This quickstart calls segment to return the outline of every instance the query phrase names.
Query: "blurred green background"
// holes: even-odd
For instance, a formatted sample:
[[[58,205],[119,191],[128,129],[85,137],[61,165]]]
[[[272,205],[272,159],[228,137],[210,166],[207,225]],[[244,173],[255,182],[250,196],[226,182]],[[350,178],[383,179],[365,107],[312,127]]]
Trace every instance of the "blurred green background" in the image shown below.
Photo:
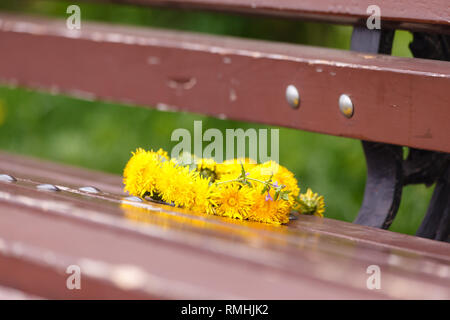
[[[184,128],[193,131],[193,120],[203,120],[203,129],[218,128],[223,131],[227,128],[271,128],[263,125],[210,118],[192,114],[171,113],[132,106],[95,101],[85,101],[64,96],[47,94],[18,88],[0,87],[0,149],[18,153],[120,174],[133,149],[139,147],[156,149],[161,147],[169,151],[176,144],[170,141],[172,131],[177,128]],[[351,27],[269,18],[253,17],[215,13],[168,10],[118,5],[105,5],[74,1],[22,1],[13,0],[0,2],[0,10],[67,18],[66,8],[73,3],[81,7],[82,21],[93,20],[115,23],[166,28],[304,44],[343,49],[348,49],[350,44]],[[365,162],[360,141],[280,128],[280,162],[295,173],[303,190],[308,187],[325,196],[328,217],[351,222],[355,217],[362,201],[366,174]],[[420,186],[409,186],[405,188],[400,210],[391,230],[404,233],[413,234],[422,220],[433,189]],[[408,46],[413,37],[408,31],[397,31],[394,42],[393,55],[411,57]]]

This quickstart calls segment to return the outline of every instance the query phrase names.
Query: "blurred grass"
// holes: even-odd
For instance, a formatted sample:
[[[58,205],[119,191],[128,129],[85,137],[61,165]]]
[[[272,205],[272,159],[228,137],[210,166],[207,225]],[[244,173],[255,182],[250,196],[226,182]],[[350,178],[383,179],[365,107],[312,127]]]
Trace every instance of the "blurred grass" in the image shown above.
[[[96,101],[91,102],[58,95],[53,95],[17,88],[0,87],[0,149],[120,174],[132,151],[137,147],[170,149],[176,144],[170,141],[171,132],[177,128],[184,128],[193,131],[193,120],[203,120],[203,129],[217,128],[223,131],[227,128],[271,128],[263,125],[210,118],[192,114],[170,113],[137,107]],[[83,20],[95,20],[118,23],[176,29],[304,44],[344,49],[349,49],[350,27],[278,19],[249,17],[211,13],[142,8],[127,6],[80,3]],[[362,201],[366,172],[364,156],[359,141],[281,128],[280,133],[280,162],[296,173],[303,191],[307,186],[325,196],[327,207],[326,216],[351,222],[355,217]],[[400,211],[390,230],[413,234],[424,215],[432,190],[421,186],[405,188]],[[62,17],[71,1],[12,1],[8,3],[0,3],[0,10],[16,11]],[[409,32],[397,32],[393,50],[393,55],[411,57],[407,46],[411,39]]]

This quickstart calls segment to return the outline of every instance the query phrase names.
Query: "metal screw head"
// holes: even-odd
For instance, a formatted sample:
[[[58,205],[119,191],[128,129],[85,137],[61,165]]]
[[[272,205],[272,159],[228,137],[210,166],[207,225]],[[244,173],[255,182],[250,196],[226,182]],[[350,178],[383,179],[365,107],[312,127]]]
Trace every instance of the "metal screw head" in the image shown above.
[[[8,174],[0,174],[0,181],[5,182],[15,182],[18,180],[12,176]]]
[[[60,190],[57,186],[50,184],[39,184],[41,185],[37,185],[36,187],[38,190],[47,191],[60,191]]]
[[[339,108],[341,112],[345,117],[350,118],[353,116],[354,110],[353,104],[351,98],[346,94],[342,94],[339,98]]]
[[[127,201],[139,202],[143,202],[144,201],[140,198],[135,196],[129,196],[123,199]]]
[[[79,190],[83,192],[89,193],[93,193],[95,194],[100,192],[101,191],[97,188],[91,186],[87,186],[85,187],[81,187],[77,190]]]
[[[300,96],[298,91],[296,87],[292,85],[289,85],[286,89],[286,97],[287,101],[291,107],[295,109],[299,107],[300,103]]]

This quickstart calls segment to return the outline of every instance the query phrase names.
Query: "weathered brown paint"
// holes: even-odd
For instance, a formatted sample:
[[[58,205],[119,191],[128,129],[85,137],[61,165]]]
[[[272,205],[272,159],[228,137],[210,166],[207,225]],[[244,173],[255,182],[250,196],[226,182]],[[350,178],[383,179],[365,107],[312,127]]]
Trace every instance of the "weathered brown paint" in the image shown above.
[[[22,291],[14,289],[8,287],[0,286],[0,300],[38,300],[43,299],[37,296],[34,296]]]
[[[127,195],[123,191],[122,178],[119,176],[61,164],[40,159],[31,158],[4,152],[0,152],[0,173],[7,173],[20,178],[24,181],[20,185],[27,184],[29,180],[38,183],[49,183],[66,186],[76,190],[79,186],[90,185],[95,186],[102,191],[102,195],[90,194],[85,194],[91,200],[107,195],[109,200],[119,201]],[[357,225],[329,219],[319,219],[314,217],[302,216],[302,223],[295,221],[290,222],[290,228],[299,228],[316,231],[353,241],[373,244],[388,248],[402,248],[414,253],[436,258],[450,258],[449,245],[406,235]],[[265,224],[251,224],[254,228],[258,227],[262,230],[282,230]],[[60,197],[68,194],[54,193],[40,193],[34,195],[44,195],[48,197]],[[5,187],[15,187],[16,183],[4,183]],[[214,223],[218,223],[224,220],[215,218]],[[72,194],[70,198],[73,202],[77,196]],[[199,215],[197,219],[205,216]],[[166,212],[168,207],[164,206]],[[237,223],[234,227],[241,225]],[[234,220],[225,220],[229,222]]]
[[[80,194],[76,188],[93,181],[87,180],[82,184],[71,172],[82,170],[54,164],[55,171],[68,171],[67,177],[54,177],[50,182],[46,179],[52,170],[48,163],[29,159],[21,165],[11,165],[18,157],[0,152],[0,172],[12,174],[18,179],[16,183],[0,183],[0,285],[14,288],[45,298],[203,298],[251,298],[256,299],[291,298],[405,298],[448,299],[450,295],[450,244],[332,220],[303,216],[287,225],[279,227],[258,223],[241,222],[213,216],[197,215],[167,206],[149,202],[138,205],[122,201],[123,193]],[[84,272],[85,287],[80,291],[66,290],[65,283],[67,276],[65,270],[69,264],[79,264]],[[382,289],[370,291],[366,287],[366,268],[373,264],[380,266],[382,273]],[[59,192],[36,191],[36,184],[51,182],[64,188]],[[98,172],[94,180],[111,181],[110,190],[116,187],[110,175],[104,177]],[[26,174],[20,174],[22,166],[34,168]]]
[[[398,29],[425,29],[450,33],[450,7],[447,0],[424,1],[420,0],[380,0],[375,2],[371,0],[346,1],[336,0],[256,0],[249,1],[237,0],[94,0],[98,2],[110,2],[126,4],[136,4],[148,6],[161,6],[192,9],[191,8],[254,14],[259,14],[329,22],[334,23],[344,23],[348,24],[363,23],[369,17],[368,7],[375,4],[380,7],[383,27],[389,26]],[[92,0],[85,0],[92,3]]]
[[[448,127],[450,120],[450,62],[403,58],[293,45],[160,31],[84,23],[81,31],[68,31],[64,21],[26,18],[0,15],[0,82],[69,94],[84,98],[110,100],[156,107],[162,110],[180,110],[245,121],[256,122],[360,139],[439,151],[450,152],[450,134]],[[350,119],[343,117],[338,108],[338,98],[343,92],[350,95],[355,107],[354,116]],[[292,110],[285,100],[285,89],[290,84],[295,85],[301,94],[300,109]]]

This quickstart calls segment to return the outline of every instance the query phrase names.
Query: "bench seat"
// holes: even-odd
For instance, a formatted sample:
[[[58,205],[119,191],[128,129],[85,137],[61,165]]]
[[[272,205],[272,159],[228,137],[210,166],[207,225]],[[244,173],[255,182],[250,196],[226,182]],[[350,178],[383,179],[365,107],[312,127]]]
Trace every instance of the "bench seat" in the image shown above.
[[[0,292],[23,291],[23,297],[62,298],[107,298],[256,299],[382,299],[388,298],[433,299],[450,299],[450,244],[324,218],[297,216],[286,226],[275,226],[258,223],[236,221],[214,216],[198,215],[155,202],[135,202],[122,192],[122,177],[0,152],[0,172],[17,178],[16,182],[0,182]],[[68,265],[80,265],[82,290],[67,290],[66,284]],[[381,289],[370,290],[365,286],[369,275],[366,271],[370,265],[379,265],[381,272]],[[53,184],[61,191],[45,191],[36,189],[39,184]],[[98,188],[98,193],[83,192],[78,189],[87,186]]]

